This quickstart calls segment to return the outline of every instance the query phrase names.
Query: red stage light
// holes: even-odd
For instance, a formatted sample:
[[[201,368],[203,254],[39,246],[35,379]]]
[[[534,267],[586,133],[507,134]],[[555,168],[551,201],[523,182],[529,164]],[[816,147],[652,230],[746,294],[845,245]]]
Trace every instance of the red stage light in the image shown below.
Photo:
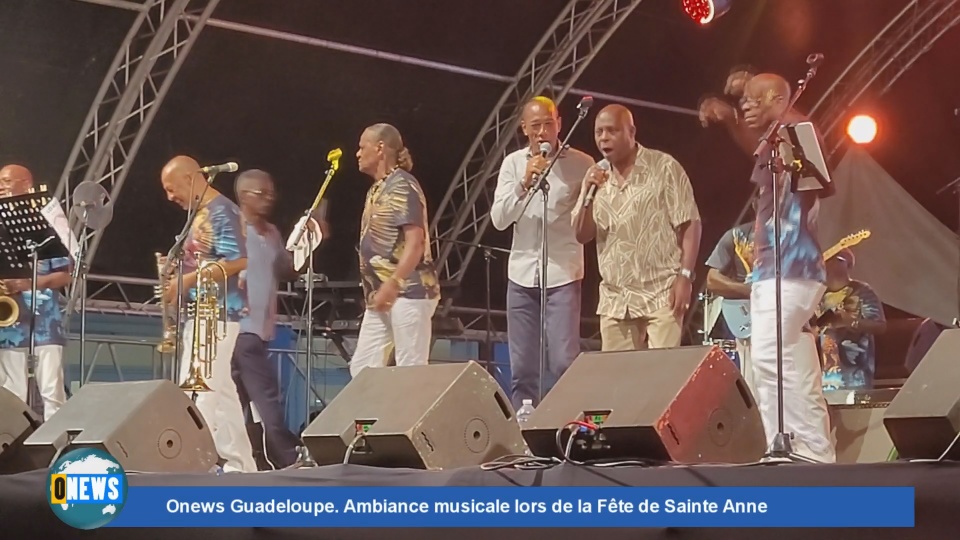
[[[732,0],[682,0],[682,6],[685,13],[695,21],[702,25],[710,23],[725,14],[730,9]]]
[[[867,144],[873,141],[877,134],[878,130],[877,121],[868,115],[857,115],[850,119],[847,128],[847,134],[856,144]]]

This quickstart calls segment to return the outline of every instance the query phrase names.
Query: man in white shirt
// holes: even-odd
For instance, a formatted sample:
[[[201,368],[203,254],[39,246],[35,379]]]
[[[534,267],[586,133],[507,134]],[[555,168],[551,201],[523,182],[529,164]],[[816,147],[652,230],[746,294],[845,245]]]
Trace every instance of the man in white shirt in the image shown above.
[[[491,212],[491,223],[500,231],[515,226],[508,270],[507,306],[508,339],[512,379],[512,402],[518,409],[524,399],[531,399],[535,406],[540,401],[540,324],[546,325],[547,369],[556,379],[561,376],[580,352],[580,325],[581,281],[583,277],[583,247],[577,241],[571,221],[571,214],[580,194],[581,181],[595,161],[587,154],[571,148],[563,151],[548,175],[546,288],[547,292],[545,320],[540,321],[541,240],[542,236],[543,194],[537,188],[540,173],[544,171],[559,146],[560,119],[555,104],[547,98],[537,97],[526,104],[522,113],[521,128],[530,145],[506,156],[501,166]],[[550,144],[551,154],[543,157],[540,148],[541,143]]]

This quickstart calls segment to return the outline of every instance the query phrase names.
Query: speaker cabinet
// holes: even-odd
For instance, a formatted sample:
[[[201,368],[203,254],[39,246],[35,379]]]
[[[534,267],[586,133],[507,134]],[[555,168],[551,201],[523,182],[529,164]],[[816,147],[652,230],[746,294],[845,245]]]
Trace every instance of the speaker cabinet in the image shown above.
[[[939,457],[952,446],[944,458],[953,460],[960,459],[960,442],[953,443],[960,429],[960,372],[957,353],[960,349],[960,329],[947,329],[942,331],[888,407],[884,416],[884,423],[901,459],[934,459]]]
[[[306,429],[301,436],[313,459],[321,465],[347,462],[364,465],[439,470],[479,465],[512,454],[524,454],[525,448],[513,408],[495,379],[474,361],[462,363],[364,369],[340,392]]]
[[[578,357],[528,419],[522,433],[534,455],[562,457],[557,441],[557,431],[573,421],[589,421],[599,426],[605,442],[600,449],[571,447],[571,458],[578,459],[646,459],[684,463],[722,462],[727,463],[744,463],[759,460],[765,454],[766,442],[759,412],[752,395],[731,359],[719,347],[698,346],[681,348],[626,352],[583,353]]]
[[[85,385],[52,417],[27,438],[23,446],[36,468],[48,467],[61,449],[64,453],[76,448],[91,447],[107,450],[127,471],[158,472],[207,472],[219,461],[210,430],[192,400],[168,379],[118,383],[92,383]]]
[[[26,438],[30,436],[41,423],[40,417],[28,407],[26,403],[7,389],[0,387],[0,474],[23,472],[33,468],[22,452],[22,445]]]
[[[835,445],[837,463],[849,464],[860,463],[876,463],[894,460],[895,456],[893,443],[884,426],[883,419],[888,403],[873,403],[853,405],[829,405],[833,441]]]

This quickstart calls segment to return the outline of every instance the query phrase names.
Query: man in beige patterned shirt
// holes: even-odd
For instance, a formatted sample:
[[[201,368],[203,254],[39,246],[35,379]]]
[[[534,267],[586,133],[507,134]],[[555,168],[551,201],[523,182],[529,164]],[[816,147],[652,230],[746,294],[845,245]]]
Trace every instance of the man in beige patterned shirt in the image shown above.
[[[604,159],[587,172],[573,218],[578,241],[584,244],[595,238],[601,279],[597,312],[601,319],[602,347],[605,351],[676,347],[680,345],[683,318],[690,305],[693,275],[701,234],[701,223],[691,184],[682,166],[667,153],[643,147],[635,140],[636,130],[632,114],[622,105],[610,105],[599,113],[595,122],[595,141]],[[595,194],[591,202],[588,193]]]

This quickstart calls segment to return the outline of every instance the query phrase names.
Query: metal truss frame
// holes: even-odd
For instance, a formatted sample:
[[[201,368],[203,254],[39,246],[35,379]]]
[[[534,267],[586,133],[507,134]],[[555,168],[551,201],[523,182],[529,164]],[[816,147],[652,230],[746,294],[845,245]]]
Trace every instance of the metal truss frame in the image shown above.
[[[507,153],[521,146],[519,112],[528,100],[552,88],[557,102],[563,99],[605,43],[643,0],[570,0],[552,23],[497,102],[469,149],[445,196],[436,210],[431,228],[432,247],[435,251],[441,280],[459,284],[489,223],[495,176],[499,163]],[[449,300],[442,308],[445,313],[450,307]]]
[[[857,105],[864,96],[879,97],[886,93],[897,80],[948,30],[960,21],[960,0],[912,0],[877,35],[860,53],[828,89],[810,112],[817,119],[825,139],[825,148],[828,158],[832,158],[847,142],[844,121],[849,111]]]
[[[175,77],[208,19],[221,0],[145,0],[139,3],[122,0],[78,0],[89,3],[120,7],[138,12],[115,57],[96,95],[67,161],[55,194],[64,204],[70,217],[70,227],[88,246],[82,262],[88,268],[94,259],[103,230],[86,230],[71,212],[73,191],[80,182],[91,181],[102,184],[114,202],[117,198],[144,138]],[[83,287],[77,287],[68,294],[68,306],[74,306]]]

